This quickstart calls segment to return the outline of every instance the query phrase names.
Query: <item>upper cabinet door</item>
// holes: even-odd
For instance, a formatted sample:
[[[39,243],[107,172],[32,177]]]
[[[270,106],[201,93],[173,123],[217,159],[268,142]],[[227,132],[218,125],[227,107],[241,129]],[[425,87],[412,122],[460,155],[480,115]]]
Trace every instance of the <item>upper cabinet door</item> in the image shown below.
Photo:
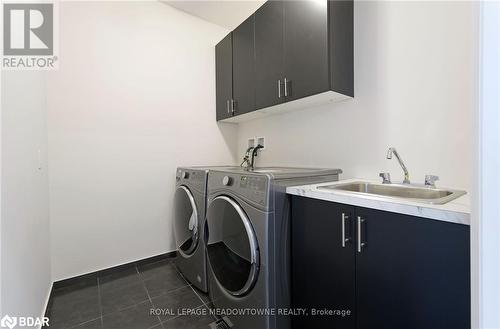
[[[232,74],[233,76],[232,67],[232,37],[230,33],[221,41],[217,44],[215,49],[216,57],[216,119],[221,120],[232,116],[232,109],[233,89],[232,85],[233,81]]]
[[[233,88],[234,110],[234,116],[255,110],[255,75],[254,36],[254,15],[252,15],[233,31]]]
[[[335,92],[353,97],[354,95],[354,65],[353,26],[353,0],[344,1],[329,1],[328,7],[329,13],[329,36],[330,58],[330,88]]]
[[[255,16],[255,82],[256,108],[259,109],[275,105],[284,101],[283,76],[283,1],[272,1],[267,2],[256,11]]]
[[[287,80],[286,87],[286,100],[288,101],[320,93],[329,90],[328,23],[328,0],[317,0],[313,1],[284,1],[284,65],[285,77]]]

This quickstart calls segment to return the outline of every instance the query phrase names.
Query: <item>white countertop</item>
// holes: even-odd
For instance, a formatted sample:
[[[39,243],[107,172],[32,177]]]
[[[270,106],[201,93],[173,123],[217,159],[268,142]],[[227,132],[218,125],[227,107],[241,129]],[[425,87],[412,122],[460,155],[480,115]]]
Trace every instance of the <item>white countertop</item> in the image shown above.
[[[382,197],[360,193],[356,193],[337,190],[332,190],[318,189],[318,187],[336,184],[342,184],[361,181],[368,182],[373,182],[373,181],[362,179],[350,179],[334,182],[329,182],[317,184],[287,187],[286,192],[289,194],[340,203],[398,213],[432,219],[461,224],[470,225],[470,197],[468,193],[443,205],[429,204],[421,203],[400,199],[389,199]]]

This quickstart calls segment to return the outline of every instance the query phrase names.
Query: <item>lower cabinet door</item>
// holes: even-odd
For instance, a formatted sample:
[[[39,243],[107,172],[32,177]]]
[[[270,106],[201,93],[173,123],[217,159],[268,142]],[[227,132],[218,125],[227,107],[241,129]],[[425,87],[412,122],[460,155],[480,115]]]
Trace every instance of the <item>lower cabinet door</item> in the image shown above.
[[[469,226],[450,223],[356,207],[356,329],[470,329],[470,277]],[[304,229],[309,229],[306,223]]]
[[[292,197],[292,241],[292,308],[305,308],[308,315],[304,316],[300,315],[292,317],[292,329],[323,329],[328,328],[355,329],[355,317],[354,313],[355,299],[355,273],[354,236],[354,207],[318,200],[301,197]],[[322,312],[317,314],[313,316],[313,312]]]

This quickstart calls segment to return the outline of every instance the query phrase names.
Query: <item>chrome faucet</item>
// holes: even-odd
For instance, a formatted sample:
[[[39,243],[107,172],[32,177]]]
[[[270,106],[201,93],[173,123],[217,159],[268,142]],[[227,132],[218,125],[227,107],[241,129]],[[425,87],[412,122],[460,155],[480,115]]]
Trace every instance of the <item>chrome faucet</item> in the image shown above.
[[[392,159],[392,155],[394,154],[400,165],[401,166],[404,173],[404,179],[403,183],[406,184],[410,184],[409,174],[407,169],[404,163],[396,149],[394,147],[390,147],[388,150],[387,155],[387,159]]]
[[[425,181],[424,185],[430,187],[436,187],[435,185],[435,181],[439,180],[439,177],[435,175],[425,175]]]
[[[392,182],[391,183],[390,173],[386,172],[382,172],[384,173],[380,173],[379,175],[383,180],[382,184],[391,184]]]

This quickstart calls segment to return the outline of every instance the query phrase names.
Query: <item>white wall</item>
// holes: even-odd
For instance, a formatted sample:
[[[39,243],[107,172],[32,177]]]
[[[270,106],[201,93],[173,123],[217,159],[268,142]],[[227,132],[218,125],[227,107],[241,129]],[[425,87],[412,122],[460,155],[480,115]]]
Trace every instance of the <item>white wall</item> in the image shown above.
[[[230,30],[234,29],[239,25],[261,6],[266,0],[247,0],[243,1],[225,0],[219,1],[221,0],[188,0],[190,1],[183,0],[179,1],[167,0],[166,1],[162,0],[163,2],[180,10],[221,26]]]
[[[60,4],[60,70],[49,73],[48,87],[50,191],[53,279],[57,280],[174,250],[171,215],[176,165],[233,164],[236,145],[236,131],[234,126],[218,126],[215,121],[215,74],[214,45],[229,31],[158,2],[65,2]]]
[[[413,181],[422,183],[425,174],[435,174],[441,176],[438,185],[469,188],[471,184],[472,151],[472,125],[470,121],[475,110],[474,94],[477,83],[476,73],[475,42],[477,38],[477,4],[470,2],[371,2],[355,1],[354,19],[355,23],[355,99],[318,108],[275,116],[240,124],[239,132],[238,153],[242,155],[247,144],[247,137],[266,136],[266,149],[257,160],[257,165],[294,165],[336,167],[344,170],[343,178],[353,177],[379,179],[378,172],[390,171],[394,180],[402,181],[402,171],[395,160],[386,160],[387,147],[396,146],[406,163]]]
[[[479,177],[480,190],[479,197],[479,240],[480,244],[479,251],[480,279],[480,306],[481,328],[488,329],[500,328],[500,315],[498,311],[500,303],[500,239],[499,235],[500,229],[500,205],[498,201],[498,187],[500,183],[500,157],[499,153],[500,145],[500,97],[499,93],[500,75],[500,3],[496,2],[483,2],[481,13],[481,96],[480,127],[478,134],[480,138]]]
[[[40,72],[2,72],[1,130],[2,134],[1,173],[2,188],[1,203],[1,301],[2,309],[0,314],[8,314],[12,316],[39,316],[43,315],[51,284],[51,275],[49,237],[49,212],[47,162],[47,134],[45,97],[46,89],[45,74]],[[41,162],[41,171],[38,167]]]

